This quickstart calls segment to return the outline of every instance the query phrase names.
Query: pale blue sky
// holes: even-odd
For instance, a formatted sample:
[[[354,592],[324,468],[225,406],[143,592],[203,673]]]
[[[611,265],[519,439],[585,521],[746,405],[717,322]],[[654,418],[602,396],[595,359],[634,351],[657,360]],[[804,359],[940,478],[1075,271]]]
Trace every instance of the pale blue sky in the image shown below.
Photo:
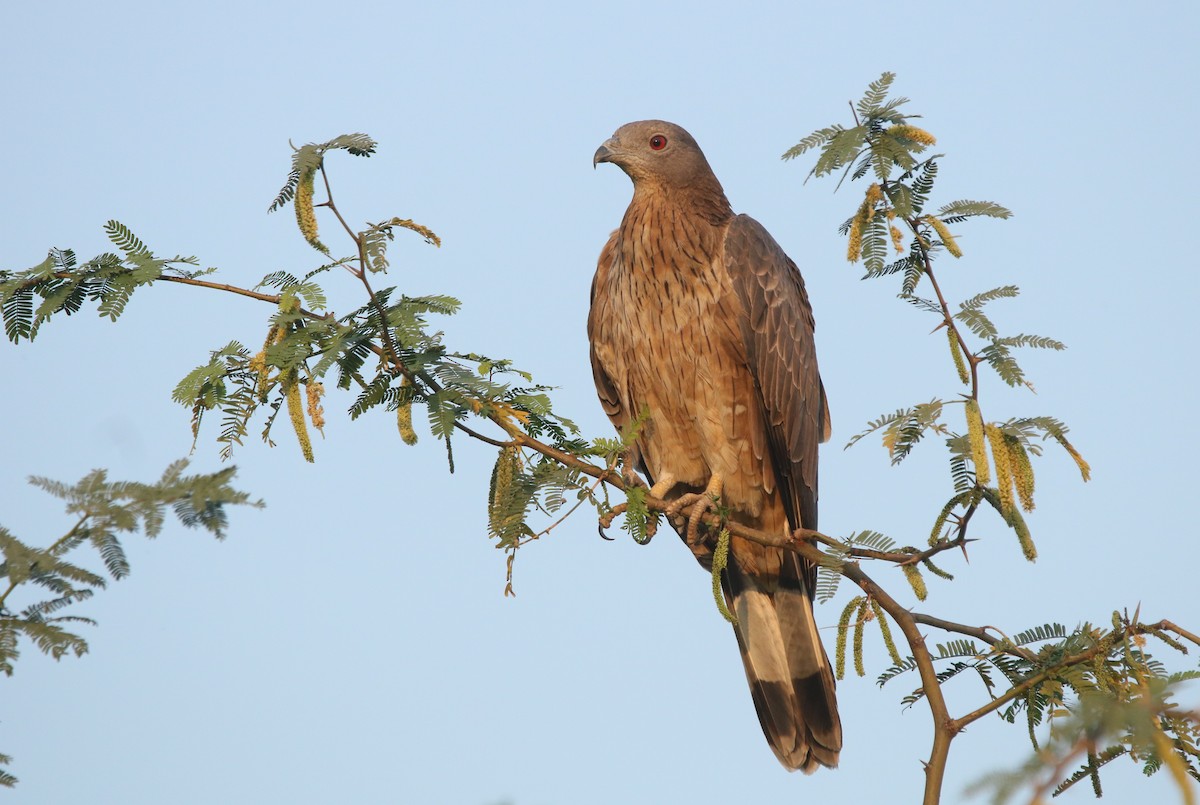
[[[1106,622],[1115,606],[1199,626],[1192,522],[1197,271],[1192,247],[1199,19],[1195,4],[875,4],[751,4],[746,8],[612,1],[594,4],[358,4],[342,12],[320,3],[40,3],[7,8],[0,55],[5,163],[0,266],[25,269],[56,245],[88,257],[107,248],[101,225],[117,217],[161,253],[196,254],[230,283],[251,284],[276,268],[302,272],[320,260],[296,235],[291,214],[264,215],[288,170],[289,145],[363,130],[382,144],[369,162],[336,155],[328,164],[342,208],[352,221],[411,216],[445,238],[441,251],[401,236],[389,280],[410,293],[452,293],[466,308],[443,326],[454,347],[510,357],[559,389],[556,404],[591,436],[610,433],[593,392],[583,327],[594,260],[631,194],[628,180],[611,165],[592,171],[593,149],[625,121],[660,116],[686,126],[705,150],[736,209],[762,220],[802,268],[811,294],[836,434],[822,454],[822,527],[835,535],[870,527],[918,543],[949,489],[942,448],[932,443],[897,470],[873,441],[846,452],[839,447],[878,413],[956,391],[940,337],[883,282],[861,283],[835,231],[856,201],[777,157],[810,130],[847,117],[846,102],[887,69],[944,151],[938,198],[994,198],[1017,217],[963,228],[964,261],[942,271],[955,297],[1014,282],[1024,295],[992,309],[1002,328],[1059,337],[1070,351],[1025,357],[1038,396],[987,383],[990,415],[1051,414],[1066,420],[1096,475],[1087,486],[1057,450],[1039,464],[1039,508],[1030,521],[1042,558],[1026,566],[1010,533],[989,521],[954,585],[934,580],[923,610],[1015,632],[1046,620]],[[307,467],[286,432],[275,450],[251,443],[237,455],[240,485],[267,500],[267,510],[236,512],[225,544],[173,528],[156,542],[129,541],[134,574],[79,610],[100,620],[86,658],[53,663],[28,648],[0,700],[0,751],[15,756],[16,803],[570,803],[917,802],[930,735],[925,710],[900,711],[904,682],[879,691],[872,680],[887,662],[873,646],[868,677],[839,685],[846,741],[841,769],[807,778],[783,772],[761,738],[732,636],[712,605],[708,580],[670,534],[645,547],[597,539],[593,520],[581,515],[518,557],[515,601],[502,598],[504,559],[486,541],[484,497],[493,451],[459,443],[457,475],[447,476],[437,442],[404,448],[386,414],[350,424],[331,395],[328,435]],[[166,287],[139,293],[117,327],[88,313],[48,327],[35,344],[0,348],[6,393],[0,396],[0,522],[30,542],[48,541],[67,527],[54,504],[23,485],[30,474],[73,480],[95,466],[127,479],[150,479],[189,449],[188,414],[169,400],[177,379],[231,337],[255,344],[268,309],[246,300]],[[968,781],[1029,751],[1023,728],[987,722],[954,743],[946,802]],[[1160,801],[1170,786],[1121,761],[1106,778],[1111,802]],[[948,689],[959,712],[984,695],[965,678]],[[339,310],[358,303],[353,285],[332,278],[327,288]],[[193,467],[220,467],[207,429]],[[905,601],[912,599],[895,570],[869,568]],[[817,614],[830,627],[850,590]]]

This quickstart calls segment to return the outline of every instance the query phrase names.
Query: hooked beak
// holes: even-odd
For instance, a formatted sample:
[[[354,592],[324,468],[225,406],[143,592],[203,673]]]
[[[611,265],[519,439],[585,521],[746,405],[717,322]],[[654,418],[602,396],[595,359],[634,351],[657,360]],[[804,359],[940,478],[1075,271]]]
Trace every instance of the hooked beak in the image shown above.
[[[613,162],[618,148],[615,138],[610,138],[603,143],[596,151],[593,158],[593,163],[594,169],[600,162]]]

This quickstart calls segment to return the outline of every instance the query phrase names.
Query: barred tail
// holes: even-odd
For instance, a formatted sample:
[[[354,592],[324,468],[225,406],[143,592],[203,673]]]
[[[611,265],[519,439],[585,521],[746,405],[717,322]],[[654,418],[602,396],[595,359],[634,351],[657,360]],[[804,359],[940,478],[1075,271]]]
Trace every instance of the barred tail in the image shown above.
[[[808,583],[796,556],[785,555],[780,579],[768,584],[742,571],[733,560],[724,574],[724,595],[738,622],[735,630],[753,699],[764,734],[781,763],[788,769],[811,773],[821,766],[836,767],[842,743],[841,725],[837,711],[834,676],[816,627]]]

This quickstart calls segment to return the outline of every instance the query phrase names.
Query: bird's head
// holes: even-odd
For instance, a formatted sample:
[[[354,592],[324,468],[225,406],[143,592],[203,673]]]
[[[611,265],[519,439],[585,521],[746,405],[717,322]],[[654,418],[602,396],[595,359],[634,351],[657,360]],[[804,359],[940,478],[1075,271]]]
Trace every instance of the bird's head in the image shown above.
[[[617,164],[638,186],[644,183],[679,188],[717,182],[703,153],[691,135],[679,125],[659,120],[646,120],[624,124],[596,150],[593,161],[594,166],[602,162]]]

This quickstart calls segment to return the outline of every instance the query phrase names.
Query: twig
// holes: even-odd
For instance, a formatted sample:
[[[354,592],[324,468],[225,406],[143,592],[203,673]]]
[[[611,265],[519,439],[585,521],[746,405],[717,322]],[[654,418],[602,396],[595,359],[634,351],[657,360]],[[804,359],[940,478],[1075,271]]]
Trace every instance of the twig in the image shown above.
[[[1015,645],[1006,637],[996,638],[987,632],[996,628],[991,626],[975,627],[949,621],[926,614],[913,612],[912,617],[918,623],[941,629],[945,631],[963,634],[980,640],[994,647],[1000,647],[1003,652],[1017,655],[1026,660],[1031,661],[1036,660],[1036,655],[1023,647]]]

